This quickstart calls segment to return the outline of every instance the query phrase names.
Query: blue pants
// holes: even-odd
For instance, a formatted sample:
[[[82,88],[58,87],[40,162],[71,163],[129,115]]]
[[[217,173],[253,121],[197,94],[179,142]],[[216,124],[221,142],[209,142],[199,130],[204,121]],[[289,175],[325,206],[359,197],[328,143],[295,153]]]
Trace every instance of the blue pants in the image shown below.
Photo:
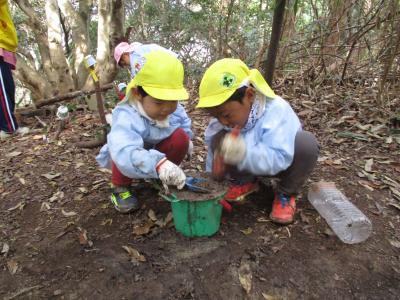
[[[4,131],[7,133],[13,133],[18,129],[18,125],[16,121],[14,113],[15,105],[15,86],[14,81],[12,76],[11,65],[5,62],[1,56],[0,58],[0,130]]]

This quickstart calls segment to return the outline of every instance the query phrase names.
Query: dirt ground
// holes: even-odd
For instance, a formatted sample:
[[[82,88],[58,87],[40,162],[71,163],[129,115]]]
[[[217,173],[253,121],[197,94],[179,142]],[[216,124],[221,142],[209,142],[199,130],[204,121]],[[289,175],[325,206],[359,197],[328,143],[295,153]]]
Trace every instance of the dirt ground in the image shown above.
[[[97,115],[79,111],[73,112],[71,120],[57,142],[53,140],[56,128],[41,129],[35,118],[26,120],[34,132],[23,137],[15,137],[0,144],[0,252],[0,294],[3,299],[273,299],[400,299],[400,200],[396,194],[400,180],[400,144],[390,137],[388,125],[377,117],[366,116],[364,107],[351,107],[339,108],[327,97],[318,102],[311,99],[301,102],[287,96],[304,122],[304,127],[317,135],[321,145],[321,153],[318,165],[308,184],[322,179],[333,181],[373,222],[373,233],[367,241],[354,245],[342,244],[306,199],[307,185],[299,197],[296,221],[290,226],[278,226],[268,221],[273,192],[267,183],[243,205],[234,207],[232,214],[224,212],[220,229],[216,235],[206,238],[186,238],[176,231],[170,219],[170,204],[157,195],[157,191],[143,183],[137,192],[143,207],[137,212],[125,215],[114,210],[109,200],[109,172],[98,168],[94,159],[99,149],[81,149],[74,146],[75,140],[95,138],[98,128]],[[185,165],[186,170],[196,171],[204,167],[205,152],[202,139],[207,117],[200,112],[193,111],[195,154]],[[49,124],[55,124],[54,116],[40,117]],[[353,136],[342,132],[353,132]]]

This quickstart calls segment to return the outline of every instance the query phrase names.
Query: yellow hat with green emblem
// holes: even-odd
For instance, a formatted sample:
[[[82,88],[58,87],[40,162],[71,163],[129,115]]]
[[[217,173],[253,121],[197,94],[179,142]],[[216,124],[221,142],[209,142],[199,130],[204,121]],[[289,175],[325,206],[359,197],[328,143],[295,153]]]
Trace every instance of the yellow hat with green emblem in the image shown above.
[[[199,101],[196,107],[199,108],[206,108],[218,106],[224,103],[238,88],[252,84],[255,89],[267,97],[272,98],[276,96],[261,74],[257,69],[249,69],[245,63],[239,59],[226,58],[217,61],[210,66],[205,73],[201,81],[199,91]]]
[[[181,61],[168,52],[161,50],[155,50],[147,53],[143,55],[137,56],[135,60],[130,63],[134,64],[131,67],[134,73],[133,78],[127,86],[127,96],[132,88],[140,86],[152,97],[159,100],[170,100],[174,101],[181,100],[187,100],[189,97],[188,93],[183,85],[184,75],[184,69]]]

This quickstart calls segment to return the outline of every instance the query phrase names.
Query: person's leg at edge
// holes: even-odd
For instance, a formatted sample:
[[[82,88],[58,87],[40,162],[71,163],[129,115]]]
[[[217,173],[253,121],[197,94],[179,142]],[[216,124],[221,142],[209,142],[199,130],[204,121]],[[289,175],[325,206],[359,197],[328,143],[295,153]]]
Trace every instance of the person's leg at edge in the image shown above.
[[[14,114],[15,104],[15,84],[12,76],[11,65],[5,62],[1,56],[0,58],[0,130],[4,135],[8,134],[12,134],[18,130],[18,125]]]
[[[295,149],[293,161],[290,167],[284,171],[280,172],[276,177],[280,179],[278,186],[278,190],[276,191],[270,216],[271,220],[280,224],[289,224],[293,222],[296,206],[296,196],[300,191],[303,185],[309,177],[316,164],[319,153],[319,148],[318,143],[314,135],[307,131],[300,131],[296,134],[295,141]]]

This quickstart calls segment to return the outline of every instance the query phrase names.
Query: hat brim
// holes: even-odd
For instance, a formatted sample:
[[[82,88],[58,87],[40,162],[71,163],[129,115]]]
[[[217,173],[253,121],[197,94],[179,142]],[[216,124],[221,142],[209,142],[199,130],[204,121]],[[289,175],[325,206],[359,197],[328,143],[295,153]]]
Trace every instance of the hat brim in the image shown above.
[[[196,108],[209,108],[218,106],[222,104],[228,100],[233,94],[235,91],[235,89],[231,90],[227,90],[222,93],[215,95],[211,95],[206,97],[202,97],[199,101],[199,102],[196,106]]]
[[[151,96],[156,99],[162,100],[173,101],[180,101],[187,100],[189,99],[189,95],[185,88],[181,88],[173,89],[162,88],[150,87],[142,86],[143,89]]]

